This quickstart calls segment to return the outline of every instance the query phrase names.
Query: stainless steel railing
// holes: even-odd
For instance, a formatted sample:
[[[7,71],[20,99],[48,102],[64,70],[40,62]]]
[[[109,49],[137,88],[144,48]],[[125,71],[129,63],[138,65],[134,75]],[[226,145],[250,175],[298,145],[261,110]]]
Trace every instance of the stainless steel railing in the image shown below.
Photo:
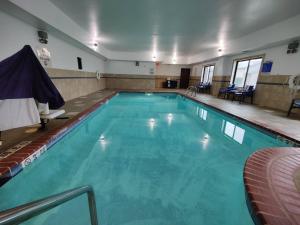
[[[66,191],[62,193],[58,194],[39,200],[32,202],[10,209],[0,212],[0,225],[14,224],[18,224],[47,211],[55,207],[73,199],[83,194],[87,193],[88,199],[89,208],[91,224],[94,225],[98,225],[97,213],[96,206],[95,197],[93,189],[90,185],[81,187]]]
[[[197,93],[197,87],[195,86],[189,86],[186,90],[185,94],[188,94],[186,95],[190,94],[192,96],[196,97]]]

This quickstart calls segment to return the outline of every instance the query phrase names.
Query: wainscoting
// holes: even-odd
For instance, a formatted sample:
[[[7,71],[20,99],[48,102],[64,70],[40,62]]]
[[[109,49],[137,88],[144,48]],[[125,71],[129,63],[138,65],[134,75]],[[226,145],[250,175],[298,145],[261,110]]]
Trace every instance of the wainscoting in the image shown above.
[[[254,104],[260,106],[266,107],[283,111],[288,111],[293,98],[297,97],[300,98],[300,94],[297,95],[290,90],[288,86],[288,81],[290,76],[286,75],[260,75],[257,83],[254,100]],[[230,76],[214,76],[212,84],[212,89],[211,94],[217,97],[218,92],[221,87],[227,87],[230,82]]]
[[[151,90],[161,88],[163,88],[163,84],[167,78],[178,81],[178,86],[179,88],[180,76],[150,75],[140,75],[118,74],[104,74],[100,80],[96,80],[96,74],[89,72],[55,69],[46,69],[52,80],[63,96],[65,100],[73,99],[103,89],[122,89],[135,90],[140,89]],[[289,76],[279,75],[260,75],[257,83],[255,96],[254,99],[254,104],[256,105],[270,108],[284,111],[288,111],[291,102],[294,97],[300,97],[300,94],[297,96],[289,90],[288,83]],[[230,80],[230,75],[220,76],[215,75],[213,78],[211,92],[212,96],[217,96],[220,88],[229,86]],[[195,76],[191,76],[189,85],[195,85],[198,83],[200,78]]]
[[[259,77],[258,82],[256,88],[255,99],[254,103],[260,106],[263,106],[281,110],[286,111],[288,111],[289,108],[293,98],[296,97],[300,97],[299,93],[298,92],[298,96],[289,89],[288,82],[290,76],[274,75],[264,75]]]
[[[138,75],[118,74],[104,74],[103,76],[106,80],[106,88],[109,89],[126,89],[130,90],[141,89],[155,89],[155,76],[153,75]]]
[[[64,99],[66,101],[95,92],[99,90],[105,89],[105,81],[104,77],[99,80],[96,79],[96,73],[90,72],[79,71],[59,69],[50,68],[46,68],[46,72],[47,71],[51,79],[57,88],[60,92]]]
[[[168,78],[172,80],[176,80],[178,83],[178,88],[180,84],[180,76],[157,75],[140,75],[118,74],[104,74],[103,76],[106,80],[106,88],[109,89],[127,89],[131,90],[138,89],[154,89],[163,88],[163,84]],[[200,77],[192,77],[191,76],[189,85],[194,85],[199,82]]]
[[[218,96],[219,90],[221,88],[227,87],[229,85],[230,81],[230,76],[214,76],[213,79],[212,83],[211,94],[215,96]]]

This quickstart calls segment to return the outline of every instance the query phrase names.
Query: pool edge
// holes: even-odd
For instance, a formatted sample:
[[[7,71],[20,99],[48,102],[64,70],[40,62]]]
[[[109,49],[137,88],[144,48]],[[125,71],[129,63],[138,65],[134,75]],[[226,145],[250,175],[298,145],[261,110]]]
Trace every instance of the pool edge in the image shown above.
[[[23,170],[27,166],[37,159],[53,145],[62,138],[74,129],[92,113],[101,107],[105,103],[120,92],[114,90],[112,93],[77,115],[70,119],[60,126],[51,131],[48,132],[43,135],[17,151],[5,158],[0,160],[0,187],[2,186],[11,179]]]
[[[300,148],[295,148],[284,147],[280,148],[268,148],[255,152],[249,156],[245,164],[243,175],[248,210],[251,216],[256,225],[270,224],[275,225],[279,225],[283,224],[288,225],[296,225],[300,224],[300,193],[295,187],[293,183],[293,177],[296,171],[298,171],[300,167]]]

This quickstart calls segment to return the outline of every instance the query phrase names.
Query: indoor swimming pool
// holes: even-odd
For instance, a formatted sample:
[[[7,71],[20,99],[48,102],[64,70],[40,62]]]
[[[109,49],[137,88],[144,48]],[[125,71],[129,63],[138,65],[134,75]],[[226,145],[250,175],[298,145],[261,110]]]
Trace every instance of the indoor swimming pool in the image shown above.
[[[94,112],[84,121],[53,146],[37,160],[0,188],[0,211],[12,207],[83,185],[91,185],[95,190],[98,215],[101,225],[245,225],[254,225],[247,209],[243,180],[243,167],[248,156],[259,149],[277,146],[288,146],[285,142],[229,116],[179,95],[170,93],[120,93]],[[80,225],[89,224],[89,214],[85,196],[78,198],[26,222],[25,224],[43,224],[47,225],[64,224]]]

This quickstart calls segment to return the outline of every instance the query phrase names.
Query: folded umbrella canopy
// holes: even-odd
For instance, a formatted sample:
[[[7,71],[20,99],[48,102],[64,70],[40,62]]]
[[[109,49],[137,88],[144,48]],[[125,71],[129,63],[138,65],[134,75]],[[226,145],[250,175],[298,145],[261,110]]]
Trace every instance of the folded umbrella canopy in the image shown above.
[[[47,73],[35,55],[32,49],[29,45],[25,45],[19,52],[0,62],[0,131],[36,124],[40,122],[39,113],[35,102],[47,104],[48,103],[50,109],[56,109],[64,105],[64,100],[52,82]]]

